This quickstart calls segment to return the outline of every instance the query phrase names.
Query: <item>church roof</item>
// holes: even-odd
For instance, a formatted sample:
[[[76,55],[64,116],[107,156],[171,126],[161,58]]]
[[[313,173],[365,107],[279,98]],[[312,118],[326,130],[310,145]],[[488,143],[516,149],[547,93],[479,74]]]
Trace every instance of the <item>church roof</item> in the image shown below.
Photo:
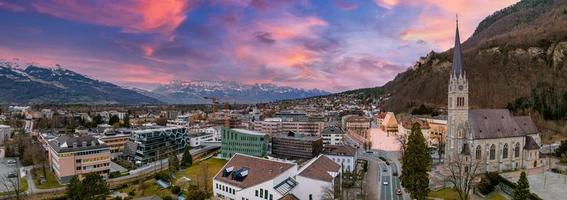
[[[527,134],[536,134],[540,132],[531,118],[530,116],[514,116],[514,118],[520,128]]]
[[[472,131],[473,139],[489,139],[494,138],[517,137],[528,135],[517,123],[515,119],[507,109],[479,109],[477,110],[470,110],[469,115],[469,121],[470,131]]]
[[[452,70],[452,74],[457,76],[462,74],[463,69],[462,52],[461,44],[460,40],[458,24],[458,19],[457,21],[456,33],[455,40],[455,44],[453,50],[453,57]]]
[[[524,142],[526,142],[524,148],[526,150],[536,150],[540,149],[540,147],[536,142],[531,136],[525,136],[526,141]]]

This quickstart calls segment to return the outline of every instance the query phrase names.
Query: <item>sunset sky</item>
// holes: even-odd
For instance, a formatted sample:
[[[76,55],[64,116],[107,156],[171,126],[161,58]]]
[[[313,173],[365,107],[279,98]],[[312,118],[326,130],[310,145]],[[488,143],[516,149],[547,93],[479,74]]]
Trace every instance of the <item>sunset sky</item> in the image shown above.
[[[409,67],[421,56],[432,50],[443,51],[451,47],[455,29],[455,14],[459,14],[462,39],[468,38],[482,19],[495,11],[515,3],[519,0],[367,0],[363,1],[331,0],[153,0],[144,1],[124,0],[62,0],[20,1],[0,0],[0,58],[6,60],[18,59],[48,66],[59,65],[95,78],[124,86],[149,89],[172,80],[225,80],[246,83],[273,83],[278,85],[305,88],[318,88],[333,92],[382,85]]]

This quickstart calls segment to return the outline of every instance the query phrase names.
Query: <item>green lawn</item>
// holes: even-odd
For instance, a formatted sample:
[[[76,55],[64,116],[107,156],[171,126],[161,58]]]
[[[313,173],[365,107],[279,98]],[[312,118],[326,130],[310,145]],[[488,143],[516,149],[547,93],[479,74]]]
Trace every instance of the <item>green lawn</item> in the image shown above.
[[[447,200],[457,200],[459,199],[459,195],[458,194],[454,189],[448,188],[444,188],[442,189],[437,191],[433,191],[429,193],[429,197],[439,198]]]
[[[47,169],[46,170],[47,177],[46,178],[47,182],[43,183],[45,184],[40,184],[40,177],[43,177],[43,173],[41,168],[35,168],[32,170],[33,176],[33,180],[37,188],[42,189],[48,189],[62,187],[62,185],[60,185],[57,179],[51,170]]]
[[[501,194],[499,193],[493,193],[488,196],[487,197],[488,200],[506,200],[508,199]]]
[[[209,187],[208,187],[211,193],[212,191],[212,180],[214,177],[221,169],[227,162],[227,160],[219,159],[215,158],[211,158],[197,163],[195,163],[190,167],[180,171],[180,172],[176,173],[176,178],[174,182],[172,183],[176,183],[178,179],[185,176],[186,177],[190,178],[193,182],[197,182],[201,180],[198,180],[203,178],[202,174],[205,168],[204,167],[206,163],[208,173],[207,174],[207,180]]]
[[[29,186],[28,185],[27,179],[23,178],[21,179],[20,180],[20,192],[21,194],[27,191]],[[14,191],[10,191],[6,192],[0,192],[0,196],[6,195],[14,193]]]
[[[196,163],[192,166],[183,170],[182,170],[175,174],[176,178],[172,182],[174,185],[177,181],[177,180],[184,176],[191,178],[194,181],[198,181],[198,179],[203,177],[198,175],[203,173],[204,167],[206,162],[208,170],[208,179],[209,189],[212,193],[212,180],[218,171],[220,171],[222,167],[227,161],[222,159],[210,158],[210,159]],[[119,192],[127,193],[131,191],[135,191],[135,197],[139,197],[156,195],[162,198],[172,195],[171,190],[169,189],[161,189],[157,184],[155,179],[152,178],[147,180],[140,184],[129,184],[128,187],[120,189]]]

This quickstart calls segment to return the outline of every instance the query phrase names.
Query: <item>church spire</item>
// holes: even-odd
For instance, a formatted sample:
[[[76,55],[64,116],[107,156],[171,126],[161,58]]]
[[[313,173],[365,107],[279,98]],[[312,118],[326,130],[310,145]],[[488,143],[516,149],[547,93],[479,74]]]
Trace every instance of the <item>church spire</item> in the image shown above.
[[[456,76],[461,76],[463,73],[462,53],[462,52],[460,40],[458,24],[458,16],[457,14],[456,25],[456,30],[455,43],[453,51],[453,57],[452,70],[452,74]]]

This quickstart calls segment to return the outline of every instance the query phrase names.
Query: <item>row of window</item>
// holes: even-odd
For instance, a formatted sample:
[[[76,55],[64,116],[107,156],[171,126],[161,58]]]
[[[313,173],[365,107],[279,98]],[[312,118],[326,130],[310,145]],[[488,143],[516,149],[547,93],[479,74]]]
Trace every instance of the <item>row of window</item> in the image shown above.
[[[98,168],[105,167],[109,166],[109,163],[100,163],[102,164],[98,164],[90,166],[82,166],[76,167],[76,170],[89,170]]]
[[[271,194],[269,194],[268,190],[261,189],[259,190],[255,190],[255,196],[258,197],[266,199],[273,200],[273,195]]]
[[[96,158],[81,159],[77,159],[76,162],[79,163],[86,163],[99,161],[103,160],[107,160],[110,158],[108,157],[94,157]]]
[[[215,186],[216,188],[217,189],[218,189],[222,191],[227,192],[234,195],[236,191],[236,190],[230,187],[218,184],[217,182]]]
[[[495,160],[496,158],[496,148],[494,144],[492,144],[489,149],[489,159],[491,160]],[[502,150],[502,157],[503,159],[507,159],[509,154],[508,145],[509,144],[504,144],[504,146]],[[475,158],[478,159],[482,159],[482,148],[479,144],[476,148],[475,154]],[[518,143],[516,143],[514,149],[514,156],[515,158],[519,157],[520,153],[520,144]]]

